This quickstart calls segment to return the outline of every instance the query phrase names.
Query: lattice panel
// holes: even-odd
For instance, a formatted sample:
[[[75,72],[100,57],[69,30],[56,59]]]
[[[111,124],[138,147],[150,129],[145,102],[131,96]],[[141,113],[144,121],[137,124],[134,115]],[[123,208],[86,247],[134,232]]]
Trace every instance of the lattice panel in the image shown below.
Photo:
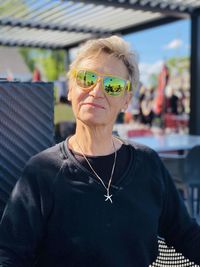
[[[50,83],[44,83],[40,82],[34,83],[6,82],[1,82],[0,85],[0,218],[5,204],[14,185],[21,174],[25,164],[31,156],[52,145],[54,136],[53,115],[53,85]]]
[[[174,248],[169,248],[163,240],[159,239],[158,241],[159,245],[159,255],[154,263],[148,267],[189,267],[187,266],[194,267],[199,267],[199,265],[197,265],[185,258],[181,253],[177,253]]]

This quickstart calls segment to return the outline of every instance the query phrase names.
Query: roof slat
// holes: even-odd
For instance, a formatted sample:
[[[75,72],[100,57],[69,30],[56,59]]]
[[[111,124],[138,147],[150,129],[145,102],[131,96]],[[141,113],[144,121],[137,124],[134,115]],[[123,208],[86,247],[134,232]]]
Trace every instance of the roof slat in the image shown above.
[[[0,44],[19,45],[26,45],[36,47],[70,47],[89,38],[115,33],[125,33],[133,31],[137,31],[157,24],[170,22],[182,18],[188,18],[196,12],[200,13],[200,0],[117,0],[113,1],[109,0],[75,0],[71,1],[67,0],[0,0]]]

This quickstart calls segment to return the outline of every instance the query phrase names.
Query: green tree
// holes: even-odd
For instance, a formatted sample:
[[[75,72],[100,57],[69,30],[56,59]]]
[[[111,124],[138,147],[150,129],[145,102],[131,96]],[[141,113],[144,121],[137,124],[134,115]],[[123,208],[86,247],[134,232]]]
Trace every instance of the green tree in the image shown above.
[[[5,17],[7,18],[9,17],[12,12],[13,14],[13,6],[18,7],[20,6],[20,11],[22,12],[27,10],[27,6],[25,2],[24,4],[21,0],[7,1],[3,0],[5,1],[1,1],[0,8],[0,15],[1,17]]]
[[[157,88],[158,80],[158,74],[152,73],[149,78],[149,82],[150,86],[155,88],[156,86]]]
[[[41,64],[43,68],[45,75],[48,80],[56,80],[60,77],[58,76],[65,73],[64,63],[64,59],[65,55],[63,50],[61,51],[50,51],[46,57],[45,58],[41,58]]]
[[[46,79],[50,81],[58,79],[60,75],[64,74],[65,72],[64,59],[65,61],[65,51],[63,50],[58,50],[40,49],[24,48],[20,48],[20,52],[30,70],[33,72],[35,66],[39,67]]]
[[[188,57],[175,57],[168,59],[167,64],[168,68],[169,66],[170,73],[174,72],[175,71],[178,73],[176,74],[181,74],[185,71],[189,71],[190,63],[190,61]]]
[[[19,50],[26,64],[31,72],[33,72],[35,64],[35,60],[31,57],[30,48],[20,48]]]

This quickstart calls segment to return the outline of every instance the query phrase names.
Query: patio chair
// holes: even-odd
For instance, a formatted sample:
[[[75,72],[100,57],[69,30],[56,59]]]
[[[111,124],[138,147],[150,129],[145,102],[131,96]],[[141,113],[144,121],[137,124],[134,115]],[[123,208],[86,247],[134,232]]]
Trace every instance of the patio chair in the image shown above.
[[[191,262],[187,259],[180,253],[176,252],[174,248],[172,247],[168,247],[163,239],[159,238],[158,237],[158,242],[159,248],[158,246],[159,252],[159,254],[155,262],[150,265],[149,267],[189,267],[187,266],[194,267],[199,267],[199,265],[194,264],[196,263]]]
[[[175,132],[178,131],[178,122],[176,118],[176,115],[170,113],[166,113],[164,116],[164,124],[165,128],[169,128],[175,131]]]
[[[152,130],[148,128],[141,128],[139,129],[131,129],[127,131],[127,135],[129,138],[132,137],[149,136],[152,136],[153,134]]]
[[[196,218],[197,220],[199,219],[200,211],[200,145],[193,147],[188,153],[186,157],[185,164],[184,174],[183,178],[186,185],[187,185],[188,195],[188,202],[191,216]]]
[[[26,163],[30,157],[50,146],[54,144],[53,113],[53,85],[50,83],[36,82],[38,83],[8,82],[0,82],[0,218],[1,218],[5,205],[14,186],[21,174]]]

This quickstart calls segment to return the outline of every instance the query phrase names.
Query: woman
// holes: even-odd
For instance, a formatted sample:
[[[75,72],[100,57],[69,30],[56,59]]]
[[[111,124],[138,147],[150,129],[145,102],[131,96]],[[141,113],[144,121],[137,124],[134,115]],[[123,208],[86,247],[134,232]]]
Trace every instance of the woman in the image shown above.
[[[113,125],[120,110],[126,109],[131,98],[132,92],[138,81],[138,69],[135,57],[129,50],[128,46],[124,40],[117,36],[113,36],[108,38],[93,40],[86,43],[69,69],[69,93],[68,98],[72,103],[77,125],[75,134],[63,142],[33,157],[28,163],[22,176],[15,187],[4,212],[0,228],[0,266],[28,266],[111,267],[137,267],[149,266],[156,258],[158,253],[157,236],[165,237],[167,243],[173,246],[196,263],[200,263],[200,231],[198,226],[189,216],[166,170],[155,152],[148,148],[135,144],[131,145],[112,135]]]

